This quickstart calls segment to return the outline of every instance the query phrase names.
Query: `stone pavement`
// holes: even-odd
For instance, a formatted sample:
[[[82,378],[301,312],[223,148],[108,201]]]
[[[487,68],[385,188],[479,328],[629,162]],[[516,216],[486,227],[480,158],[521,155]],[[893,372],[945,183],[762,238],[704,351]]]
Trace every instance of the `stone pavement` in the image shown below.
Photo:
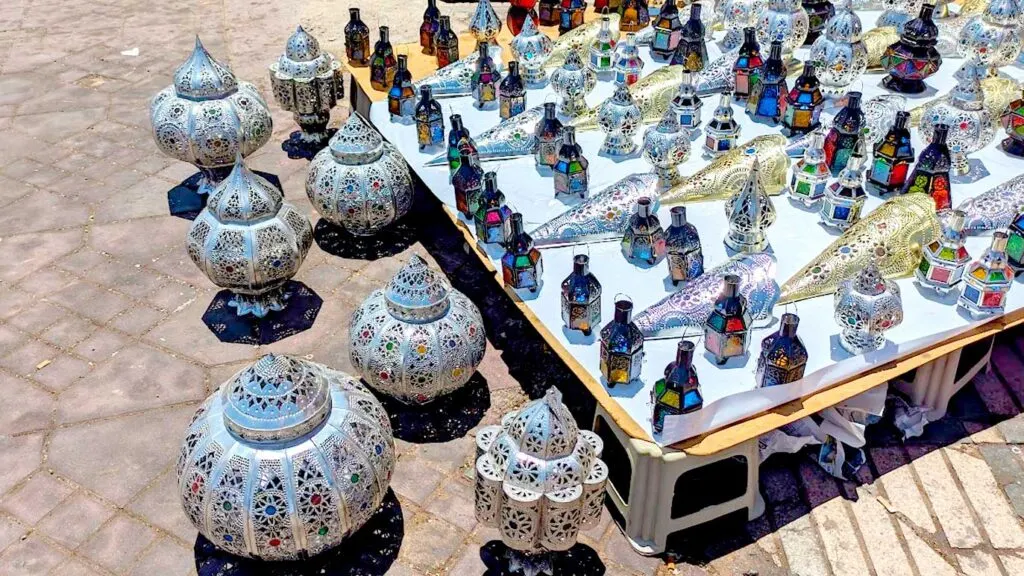
[[[392,485],[401,508],[401,547],[396,556],[383,559],[392,575],[483,574],[495,532],[477,525],[472,512],[472,428],[490,423],[552,383],[576,392],[579,388],[476,263],[467,261],[458,238],[439,224],[435,206],[422,197],[405,225],[385,238],[398,244],[397,252],[385,243],[331,255],[314,246],[298,277],[325,301],[312,329],[264,348],[222,343],[200,321],[216,291],[188,260],[182,244],[189,222],[168,216],[165,192],[194,169],[159,155],[149,136],[148,100],[167,83],[199,32],[208,48],[269,96],[266,68],[300,21],[338,52],[347,3],[225,0],[146,2],[135,0],[4,0],[0,5],[0,387],[6,400],[0,414],[0,573],[7,575],[183,575],[193,573],[195,533],[178,506],[172,466],[184,426],[201,399],[248,361],[269,350],[298,354],[347,371],[347,323],[354,306],[391,276],[412,252],[432,257],[486,311],[490,346],[479,376],[449,415],[400,414],[396,418],[400,459]],[[1024,340],[1014,333],[999,339],[992,373],[983,373],[954,400],[949,417],[930,426],[924,438],[902,444],[886,423],[872,428],[869,460],[858,483],[834,481],[804,455],[774,457],[762,466],[762,487],[769,509],[757,522],[727,519],[675,539],[669,557],[653,559],[635,555],[609,517],[582,538],[581,556],[598,556],[606,574],[747,574],[858,575],[1024,574],[1024,415]],[[290,117],[272,105],[276,130],[273,140],[249,160],[252,167],[279,175],[288,199],[317,220],[303,192],[305,162],[288,160],[277,145],[294,128]],[[368,23],[387,20],[397,42],[411,40],[421,8],[402,14],[398,0],[363,2]],[[444,5],[461,27],[473,4]],[[587,411],[587,397],[572,391],[566,395],[578,412]],[[600,573],[593,563],[577,568],[579,574]]]

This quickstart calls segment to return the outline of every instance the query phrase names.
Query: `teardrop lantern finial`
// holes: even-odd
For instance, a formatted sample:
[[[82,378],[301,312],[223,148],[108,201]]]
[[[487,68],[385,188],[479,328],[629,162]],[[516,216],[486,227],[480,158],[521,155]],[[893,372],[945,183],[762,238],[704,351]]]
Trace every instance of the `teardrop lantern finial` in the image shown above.
[[[352,112],[346,121],[330,140],[329,146],[333,155],[340,163],[348,165],[361,165],[376,161],[383,155],[383,140],[379,133],[367,124],[358,113]]]
[[[418,255],[414,254],[401,270],[390,280],[385,289],[386,304],[389,312],[395,317],[408,322],[429,322],[437,319],[447,313],[449,306],[449,295],[452,289],[450,283],[444,275],[431,267]]]
[[[286,46],[285,54],[288,59],[298,62],[307,62],[315,60],[322,53],[317,39],[306,31],[300,24],[289,39]]]
[[[237,80],[229,68],[214,59],[205,48],[197,35],[194,49],[189,58],[176,69],[174,80],[174,84],[177,95],[182,98],[196,101],[218,99],[223,98],[237,91],[238,87]]]

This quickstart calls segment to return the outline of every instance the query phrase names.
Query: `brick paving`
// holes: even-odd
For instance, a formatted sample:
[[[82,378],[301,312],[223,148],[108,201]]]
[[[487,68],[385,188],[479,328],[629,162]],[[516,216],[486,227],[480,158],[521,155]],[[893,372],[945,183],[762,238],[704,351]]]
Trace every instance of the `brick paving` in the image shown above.
[[[307,2],[222,0],[143,2],[136,0],[5,0],[0,6],[0,390],[6,400],[0,415],[0,564],[5,575],[183,575],[195,573],[194,532],[177,504],[173,462],[185,424],[201,399],[246,362],[269,350],[298,354],[347,370],[347,323],[353,308],[415,252],[436,261],[487,315],[489,348],[478,378],[446,410],[398,416],[399,462],[392,486],[400,505],[403,530],[399,552],[383,560],[392,575],[479,574],[491,569],[496,533],[477,524],[472,513],[471,465],[473,432],[552,384],[563,387],[574,410],[586,414],[589,400],[478,265],[467,261],[460,239],[438,222],[435,205],[421,197],[401,233],[386,238],[401,242],[393,256],[370,253],[395,251],[387,242],[339,257],[314,246],[298,277],[324,300],[313,329],[265,347],[220,343],[200,319],[216,291],[187,258],[182,244],[189,222],[167,215],[166,191],[195,171],[158,153],[148,132],[148,99],[169,81],[198,31],[209,49],[269,96],[265,66],[277,56],[289,32],[301,21],[337,53],[348,6],[325,0]],[[953,400],[948,417],[930,426],[924,437],[903,444],[885,422],[869,430],[868,462],[856,483],[836,481],[817,468],[806,454],[774,457],[761,466],[767,513],[753,523],[730,517],[673,539],[670,554],[659,559],[636,556],[609,516],[582,536],[576,573],[635,574],[746,574],[857,575],[1024,574],[1024,415],[1024,342],[1018,332],[999,338],[992,372],[984,372]],[[290,117],[274,106],[275,138],[249,160],[253,168],[279,175],[288,200],[317,220],[303,192],[305,162],[287,159],[277,144],[294,128]],[[397,42],[412,40],[419,14],[397,16],[397,0],[364,2],[364,16],[371,24],[387,21]],[[461,27],[473,4],[445,5]]]

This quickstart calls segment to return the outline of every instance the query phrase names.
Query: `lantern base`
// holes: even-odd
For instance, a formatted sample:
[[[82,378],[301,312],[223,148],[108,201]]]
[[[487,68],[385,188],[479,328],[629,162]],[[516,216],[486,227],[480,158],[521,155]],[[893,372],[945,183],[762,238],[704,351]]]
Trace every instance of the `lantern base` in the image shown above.
[[[615,135],[607,135],[599,151],[599,155],[615,158],[624,158],[632,156],[636,153],[639,148],[632,138],[621,134]]]
[[[287,140],[281,143],[282,150],[292,159],[302,159],[311,160],[317,153],[328,145],[330,138],[338,131],[335,129],[326,129],[326,121],[322,131],[307,132],[305,126],[302,130],[292,132]]]
[[[559,113],[568,118],[574,118],[588,111],[588,108],[584,99],[580,98],[578,99],[564,99],[559,108]]]
[[[736,238],[731,234],[727,234],[723,241],[726,247],[737,253],[753,254],[765,251],[769,245],[767,238],[763,236],[759,241],[749,241],[749,239],[742,239]]]
[[[943,298],[951,294],[960,290],[962,280],[958,280],[955,284],[938,283],[928,279],[919,269],[915,269],[914,274],[915,283],[921,288],[930,291]]]
[[[1001,148],[1008,154],[1019,157],[1024,157],[1024,139],[1006,138],[1001,141]]]
[[[982,161],[979,159],[971,159],[962,154],[955,153],[951,155],[951,182],[960,184],[976,182],[988,176],[989,172]]]
[[[909,79],[904,79],[893,76],[890,74],[883,78],[882,83],[885,88],[896,92],[908,94],[919,94],[925,92],[928,87],[923,80]]]
[[[885,343],[885,338],[884,333],[875,334],[871,334],[860,331],[850,330],[843,329],[840,333],[839,341],[843,349],[853,355],[861,355],[881,348]]]
[[[312,327],[323,303],[322,299],[303,283],[289,280],[281,289],[288,293],[288,305],[284,310],[270,312],[263,317],[248,314],[242,317],[229,302],[238,296],[227,290],[223,290],[218,293],[202,316],[203,323],[223,342],[258,345],[267,345],[306,330]]]
[[[228,302],[228,306],[234,308],[238,316],[243,316],[250,314],[258,318],[263,318],[270,313],[283,310],[287,305],[290,294],[284,291],[282,285],[260,294],[246,294],[234,292]]]
[[[537,68],[528,68],[521,65],[520,69],[524,82],[528,88],[535,89],[542,88],[548,85],[548,77],[547,72],[543,67]]]
[[[677,167],[674,166],[670,168],[656,168],[655,172],[658,178],[658,187],[660,191],[665,191],[683,182],[683,178]]]

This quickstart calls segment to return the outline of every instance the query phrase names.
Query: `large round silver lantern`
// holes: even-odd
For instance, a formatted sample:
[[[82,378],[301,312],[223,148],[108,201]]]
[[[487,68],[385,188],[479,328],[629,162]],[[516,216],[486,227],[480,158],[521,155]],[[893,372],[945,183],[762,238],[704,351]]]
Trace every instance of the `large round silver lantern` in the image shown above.
[[[821,85],[821,90],[825,95],[840,96],[846,93],[855,80],[859,79],[866,69],[868,62],[868,54],[866,46],[862,39],[862,23],[859,16],[852,10],[850,0],[836,0],[835,5],[835,13],[827,22],[824,35],[818,37],[812,45],[809,60],[814,62]]]
[[[419,255],[413,255],[403,268],[392,278],[384,289],[373,291],[354,313],[350,327],[350,362],[372,388],[408,404],[423,404],[460,388],[467,383],[484,357],[486,340],[482,318],[478,309],[465,295],[453,288],[443,274],[432,268]]]
[[[398,150],[387,142],[356,113],[352,112],[338,132],[333,135],[327,148],[320,151],[312,160],[306,180],[306,193],[315,209],[328,221],[355,235],[372,235],[405,215],[411,207],[414,191],[408,165]]]
[[[231,170],[237,155],[248,156],[268,141],[272,132],[272,119],[266,104],[254,86],[247,82],[237,80],[229,68],[213,59],[197,37],[195,47],[191,55],[176,71],[173,84],[159,92],[151,102],[150,115],[155,141],[161,151],[171,157],[195,165],[202,174],[197,190],[198,194],[208,194]]]
[[[781,41],[783,45],[783,54],[792,58],[792,52],[803,45],[809,30],[809,16],[799,0],[768,0],[768,6],[759,19],[757,27],[757,40],[763,46],[768,46],[774,41]]]
[[[289,294],[281,288],[297,272],[313,241],[312,230],[308,218],[291,205],[283,201],[282,193],[270,182],[249,170],[239,158],[230,174],[212,192],[206,207],[193,222],[187,238],[187,250],[192,260],[215,285],[233,291],[228,305],[235,308],[238,315],[252,314],[259,317],[284,308]]]
[[[330,110],[343,95],[343,82],[341,62],[328,52],[322,51],[316,38],[299,26],[296,31],[288,40],[285,51],[278,60],[270,65],[270,79],[275,99],[283,109],[293,112],[294,118],[302,131],[292,133],[284,148],[292,156],[309,158],[325,146],[328,140],[327,126],[330,116]]]
[[[519,564],[526,564],[527,572],[550,571],[548,552],[566,551],[576,543],[579,532],[598,523],[601,515],[608,472],[607,466],[600,458],[604,443],[595,433],[579,429],[573,417],[561,400],[561,393],[552,386],[542,398],[529,402],[522,409],[505,414],[500,426],[486,426],[476,436],[477,448],[475,502],[476,519],[481,523],[498,529],[504,544],[512,550],[513,571]]]
[[[267,560],[290,560],[306,558],[338,545],[367,521],[378,510],[387,491],[395,464],[394,442],[388,417],[380,403],[354,377],[293,356],[267,354],[225,382],[197,411],[188,428],[177,464],[179,496],[187,517],[204,537],[219,548],[236,555]]]

